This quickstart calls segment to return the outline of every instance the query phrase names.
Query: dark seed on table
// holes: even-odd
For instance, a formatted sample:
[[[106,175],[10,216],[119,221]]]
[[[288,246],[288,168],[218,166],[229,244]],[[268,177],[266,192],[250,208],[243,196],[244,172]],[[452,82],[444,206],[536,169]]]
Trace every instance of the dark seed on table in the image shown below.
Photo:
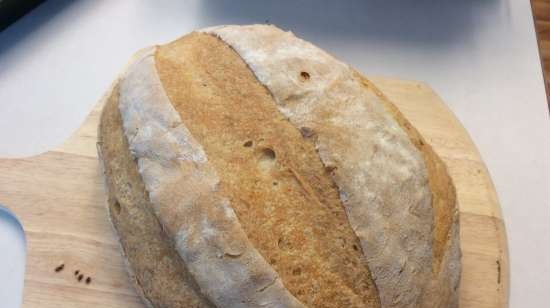
[[[64,268],[64,264],[61,264],[55,268],[55,272],[59,272],[63,270]]]

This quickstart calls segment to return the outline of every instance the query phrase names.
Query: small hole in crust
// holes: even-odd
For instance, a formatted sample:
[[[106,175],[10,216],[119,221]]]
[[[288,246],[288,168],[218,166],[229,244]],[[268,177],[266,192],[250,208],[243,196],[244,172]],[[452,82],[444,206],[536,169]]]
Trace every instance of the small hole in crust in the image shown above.
[[[283,238],[279,238],[277,244],[279,249],[286,250],[292,249],[292,243],[287,240],[286,240]]]
[[[301,135],[305,138],[309,138],[313,136],[315,134],[313,130],[311,128],[307,127],[303,126],[305,127],[301,127],[300,130]]]
[[[271,184],[273,184],[273,186],[277,186],[278,184],[279,183],[275,181]]]
[[[243,145],[245,147],[251,147],[253,145],[253,141],[251,140],[246,141]]]
[[[310,74],[308,72],[302,71],[301,73],[300,71],[300,76],[303,81],[305,81],[310,79]]]
[[[276,155],[273,149],[269,148],[264,148],[262,151],[262,158],[268,160],[275,160],[276,156]]]
[[[355,251],[359,251],[359,249],[357,245],[355,244],[353,244],[352,247]]]
[[[294,270],[293,268],[292,274],[296,276],[301,274],[301,268],[295,268]]]
[[[119,200],[115,200],[115,202],[114,202],[112,207],[115,214],[118,215],[120,214],[121,210],[121,206],[119,202],[117,201]]]
[[[269,171],[270,170],[276,166],[276,155],[274,150],[270,148],[262,148],[259,154],[258,162],[258,166],[261,170],[265,171]]]

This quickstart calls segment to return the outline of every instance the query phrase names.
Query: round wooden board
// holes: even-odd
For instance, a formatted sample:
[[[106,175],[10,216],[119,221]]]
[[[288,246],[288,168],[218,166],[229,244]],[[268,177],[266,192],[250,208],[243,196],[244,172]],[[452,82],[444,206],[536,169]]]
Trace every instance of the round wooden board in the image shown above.
[[[116,237],[107,218],[106,195],[96,152],[96,131],[103,102],[99,102],[78,131],[58,149],[33,157],[21,159],[0,159],[0,202],[13,211],[23,224],[27,240],[27,262],[23,300],[23,307],[144,307],[128,280]],[[434,148],[447,165],[456,187],[460,210],[460,231],[463,269],[460,290],[460,308],[500,308],[508,306],[508,292],[509,280],[507,244],[504,225],[494,188],[485,166],[470,138],[462,126],[436,94],[427,86],[419,82],[370,77],[372,81],[388,96]],[[84,275],[83,281],[79,281],[73,273],[77,270]],[[60,264],[65,264],[64,270],[57,272],[53,270]],[[84,283],[85,277],[92,277],[89,284]]]

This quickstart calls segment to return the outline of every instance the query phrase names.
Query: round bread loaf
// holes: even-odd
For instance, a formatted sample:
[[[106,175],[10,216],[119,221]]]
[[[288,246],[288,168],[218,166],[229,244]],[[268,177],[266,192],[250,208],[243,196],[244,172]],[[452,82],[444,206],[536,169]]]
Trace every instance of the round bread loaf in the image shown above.
[[[109,196],[108,203],[111,220],[118,234],[131,277],[146,304],[155,307],[458,307],[458,288],[460,277],[458,214],[454,187],[442,161],[411,125],[374,85],[350,67],[314,46],[272,25],[214,27],[194,32],[168,44],[145,49],[138,53],[109,93],[100,121],[98,151],[103,164]]]

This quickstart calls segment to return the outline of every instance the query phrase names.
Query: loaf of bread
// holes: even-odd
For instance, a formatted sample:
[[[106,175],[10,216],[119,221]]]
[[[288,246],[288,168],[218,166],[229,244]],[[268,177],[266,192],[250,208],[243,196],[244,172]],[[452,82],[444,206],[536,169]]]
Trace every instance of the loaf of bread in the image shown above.
[[[168,44],[144,49],[137,54],[109,92],[100,122],[98,149],[106,180],[110,218],[118,235],[131,278],[144,301],[149,307],[431,307],[458,307],[458,289],[461,270],[457,206],[454,187],[442,161],[415,129],[374,85],[356,71],[315,46],[273,26],[252,25],[212,27],[194,32]]]

